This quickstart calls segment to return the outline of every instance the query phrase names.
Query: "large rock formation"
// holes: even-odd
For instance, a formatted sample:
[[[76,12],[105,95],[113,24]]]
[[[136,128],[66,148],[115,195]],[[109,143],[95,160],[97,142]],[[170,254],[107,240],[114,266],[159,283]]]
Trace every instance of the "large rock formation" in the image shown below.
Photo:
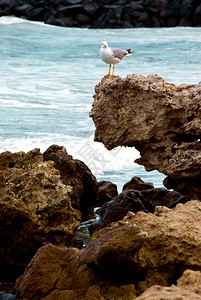
[[[130,211],[123,220],[113,224],[109,227],[102,229],[95,233],[85,250],[79,250],[74,248],[58,247],[48,244],[39,249],[21,277],[16,282],[17,295],[18,299],[31,299],[35,300],[44,299],[89,300],[119,299],[126,300],[132,300],[141,294],[140,299],[162,299],[157,295],[161,292],[165,299],[174,299],[179,296],[183,299],[200,299],[201,295],[200,288],[201,254],[201,221],[200,217],[201,205],[200,201],[192,200],[185,204],[179,204],[173,209],[162,207],[157,207],[154,214],[141,212],[135,214]],[[177,287],[173,286],[179,278]],[[156,298],[151,297],[155,292]],[[188,269],[193,270],[183,272]]]
[[[50,242],[56,245],[77,245],[74,235],[74,231],[80,224],[84,215],[84,220],[94,215],[92,211],[97,198],[96,187],[97,183],[90,171],[82,162],[76,161],[68,155],[65,148],[53,145],[46,152],[43,156],[39,149],[35,149],[27,153],[21,152],[15,153],[5,152],[0,155],[0,234],[1,238],[0,247],[0,271],[3,280],[12,278],[16,276],[15,269],[19,270],[25,267],[32,257],[38,248],[42,246],[44,242]]]
[[[124,79],[117,76],[109,77],[104,77],[100,83],[96,86],[95,91],[93,107],[90,116],[92,117],[96,127],[95,136],[95,140],[103,143],[109,150],[120,145],[134,147],[140,152],[141,156],[136,162],[145,166],[147,171],[156,170],[169,176],[165,179],[164,183],[167,188],[172,188],[190,197],[201,198],[201,188],[200,184],[201,176],[201,144],[200,140],[201,132],[201,83],[192,85],[188,84],[183,84],[179,86],[165,82],[164,79],[156,74],[151,74],[146,77],[138,75],[129,75]]]

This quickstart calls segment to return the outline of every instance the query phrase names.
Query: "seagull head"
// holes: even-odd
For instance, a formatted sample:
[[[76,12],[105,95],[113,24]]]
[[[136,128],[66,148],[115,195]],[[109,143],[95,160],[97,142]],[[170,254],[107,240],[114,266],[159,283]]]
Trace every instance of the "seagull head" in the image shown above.
[[[101,43],[101,48],[108,48],[108,46],[107,41],[105,41]]]

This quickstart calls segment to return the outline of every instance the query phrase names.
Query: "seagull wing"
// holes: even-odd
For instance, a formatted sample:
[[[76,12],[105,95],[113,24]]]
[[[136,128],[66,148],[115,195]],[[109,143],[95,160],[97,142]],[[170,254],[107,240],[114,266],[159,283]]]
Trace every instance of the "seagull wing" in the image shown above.
[[[128,55],[128,51],[124,50],[122,50],[115,48],[111,48],[112,52],[114,57],[119,59],[120,60],[121,60],[126,56]]]

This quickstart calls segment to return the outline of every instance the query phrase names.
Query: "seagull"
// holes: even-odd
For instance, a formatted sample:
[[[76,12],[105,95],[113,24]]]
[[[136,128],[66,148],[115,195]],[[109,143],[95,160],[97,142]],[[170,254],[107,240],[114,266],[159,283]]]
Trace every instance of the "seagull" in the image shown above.
[[[125,57],[131,55],[132,53],[131,49],[126,50],[122,50],[115,48],[110,48],[108,45],[107,41],[103,41],[101,45],[100,54],[101,59],[106,63],[109,64],[109,71],[107,75],[109,77],[110,77],[111,65],[113,65],[112,76],[114,75],[114,69],[116,64],[121,62]]]

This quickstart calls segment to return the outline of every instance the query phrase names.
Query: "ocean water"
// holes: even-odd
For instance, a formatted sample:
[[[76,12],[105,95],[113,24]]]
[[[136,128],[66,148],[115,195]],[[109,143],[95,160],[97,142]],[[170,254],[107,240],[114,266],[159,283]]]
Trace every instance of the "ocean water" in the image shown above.
[[[85,29],[56,27],[37,22],[32,22],[10,16],[0,18],[0,152],[7,151],[15,152],[20,151],[26,152],[35,148],[40,148],[43,153],[50,145],[55,144],[66,147],[68,153],[87,164],[98,180],[110,180],[117,184],[120,192],[123,185],[134,176],[139,176],[145,181],[154,183],[155,187],[162,187],[164,175],[156,171],[146,172],[142,166],[138,166],[134,161],[139,155],[138,151],[133,148],[119,147],[110,151],[105,148],[103,144],[94,142],[94,124],[89,114],[93,100],[94,88],[108,71],[108,66],[99,59],[99,49],[102,41],[107,41],[109,45],[124,49],[131,48],[135,51],[133,55],[128,57],[115,68],[115,74],[125,78],[129,74],[136,73],[146,76],[151,73],[158,73],[167,81],[178,85],[182,83],[198,83],[201,79],[201,28],[184,27],[149,29],[142,28],[134,29]]]

